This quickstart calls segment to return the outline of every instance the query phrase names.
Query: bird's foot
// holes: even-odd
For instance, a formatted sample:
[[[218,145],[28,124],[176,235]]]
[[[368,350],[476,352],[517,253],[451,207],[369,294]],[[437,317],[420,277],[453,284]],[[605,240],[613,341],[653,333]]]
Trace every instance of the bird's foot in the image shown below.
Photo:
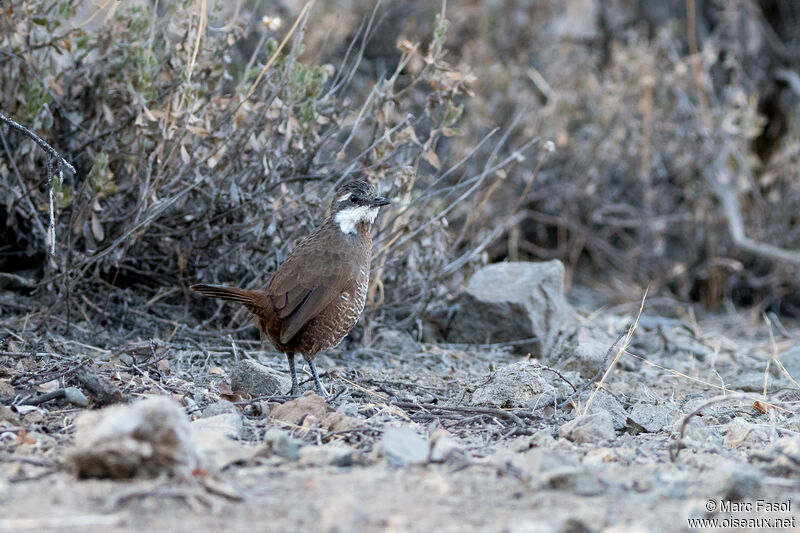
[[[321,397],[326,398],[329,396],[323,387],[320,381],[316,367],[313,359],[307,361],[308,362],[314,381],[316,391]]]
[[[300,396],[300,389],[298,383],[295,366],[294,354],[287,354],[291,379],[291,389],[290,396]]]

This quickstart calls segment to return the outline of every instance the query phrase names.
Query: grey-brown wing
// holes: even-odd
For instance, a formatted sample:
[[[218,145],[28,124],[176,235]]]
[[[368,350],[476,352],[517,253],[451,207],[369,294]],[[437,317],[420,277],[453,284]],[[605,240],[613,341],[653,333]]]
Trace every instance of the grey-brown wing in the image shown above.
[[[305,325],[340,295],[348,280],[353,279],[358,272],[357,257],[352,254],[352,250],[335,239],[325,239],[319,236],[319,227],[312,235],[301,241],[274,275],[266,290],[275,310],[282,322],[280,341],[285,344]]]
[[[283,320],[293,313],[309,296],[314,287],[307,287],[295,280],[288,280],[284,279],[284,283],[275,283],[271,284],[269,290],[272,303],[278,317]],[[295,281],[292,285],[287,286],[287,281]]]
[[[340,292],[338,288],[325,286],[317,286],[307,292],[305,296],[288,316],[281,322],[280,343],[288,343],[306,324],[328,306],[334,299],[338,297]]]
[[[311,276],[303,269],[296,269],[294,264],[285,264],[276,274],[267,288],[267,293],[276,312],[281,321],[280,343],[287,343],[304,326],[338,297],[349,272],[335,274],[328,272]]]

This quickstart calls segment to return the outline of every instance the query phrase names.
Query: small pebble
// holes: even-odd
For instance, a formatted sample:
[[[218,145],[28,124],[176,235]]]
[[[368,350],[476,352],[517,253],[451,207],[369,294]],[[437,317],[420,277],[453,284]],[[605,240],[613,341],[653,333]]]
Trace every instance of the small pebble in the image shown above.
[[[87,407],[89,403],[88,398],[83,394],[81,390],[75,387],[67,387],[64,391],[64,396],[67,401],[71,404],[80,407]]]

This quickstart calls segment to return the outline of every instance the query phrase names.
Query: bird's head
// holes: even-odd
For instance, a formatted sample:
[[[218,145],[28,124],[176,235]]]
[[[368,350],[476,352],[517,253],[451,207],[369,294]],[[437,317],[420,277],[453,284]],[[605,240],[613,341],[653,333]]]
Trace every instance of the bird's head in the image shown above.
[[[331,215],[344,233],[356,233],[356,226],[361,223],[372,224],[377,216],[380,207],[391,203],[388,199],[378,195],[374,187],[362,179],[353,179],[342,184],[335,190],[331,208]]]

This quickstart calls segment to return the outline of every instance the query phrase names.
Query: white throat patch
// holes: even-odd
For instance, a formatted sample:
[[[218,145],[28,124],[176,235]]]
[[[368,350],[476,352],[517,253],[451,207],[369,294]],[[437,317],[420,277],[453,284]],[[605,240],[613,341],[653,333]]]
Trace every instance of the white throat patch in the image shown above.
[[[378,207],[362,206],[347,208],[340,211],[335,215],[334,220],[339,226],[343,233],[357,233],[355,228],[358,223],[366,221],[370,223],[374,222],[378,213]]]

